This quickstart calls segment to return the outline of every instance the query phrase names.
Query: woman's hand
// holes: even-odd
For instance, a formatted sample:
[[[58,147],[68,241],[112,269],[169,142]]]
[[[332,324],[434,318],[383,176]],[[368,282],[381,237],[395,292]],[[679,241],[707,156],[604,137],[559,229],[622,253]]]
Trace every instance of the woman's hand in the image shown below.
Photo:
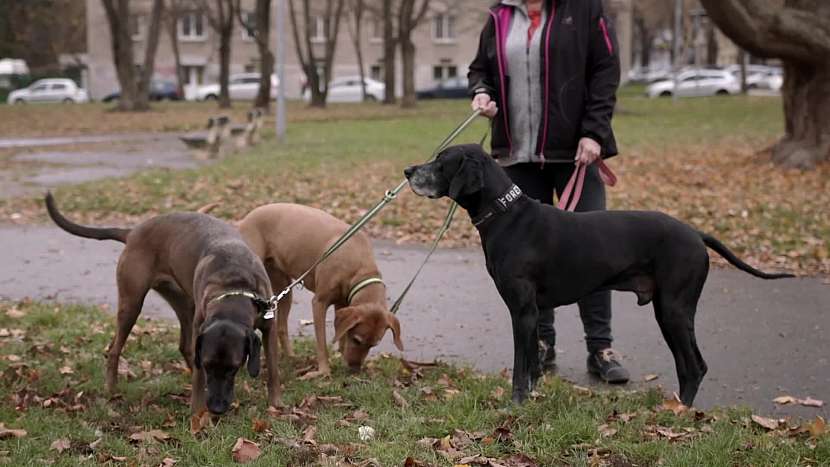
[[[587,137],[582,137],[579,141],[575,159],[578,164],[590,165],[600,157],[601,149],[600,145],[594,139]]]
[[[472,110],[476,110],[481,109],[483,115],[489,118],[493,118],[497,114],[498,110],[497,106],[495,102],[491,100],[489,95],[485,93],[476,94],[471,103]]]

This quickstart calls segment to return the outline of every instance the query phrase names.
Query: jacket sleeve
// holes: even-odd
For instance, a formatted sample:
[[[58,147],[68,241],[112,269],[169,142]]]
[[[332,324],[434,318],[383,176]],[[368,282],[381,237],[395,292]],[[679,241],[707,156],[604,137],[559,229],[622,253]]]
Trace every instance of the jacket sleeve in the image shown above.
[[[492,17],[489,17],[481,33],[477,53],[472,63],[470,64],[468,74],[468,93],[471,97],[480,92],[486,92],[494,101],[497,96],[495,85],[495,80],[490,71],[492,69],[488,66],[487,47],[487,41],[495,37],[494,30],[495,26]]]
[[[617,42],[615,32],[603,13],[601,0],[591,0],[591,7],[587,71],[586,69],[588,97],[585,116],[582,121],[581,136],[586,136],[597,141],[603,148],[611,134],[611,120],[616,100],[616,93],[620,80],[620,66]]]

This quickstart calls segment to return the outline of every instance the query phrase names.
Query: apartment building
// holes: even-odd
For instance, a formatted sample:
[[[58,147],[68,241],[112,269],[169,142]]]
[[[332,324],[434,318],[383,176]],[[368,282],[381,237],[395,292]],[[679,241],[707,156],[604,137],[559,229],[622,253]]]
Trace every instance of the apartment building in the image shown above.
[[[413,39],[416,45],[415,89],[429,88],[442,80],[467,73],[467,68],[476,51],[480,30],[487,16],[487,8],[492,2],[476,0],[456,1],[433,0],[424,21],[414,30]],[[219,73],[218,33],[212,30],[205,12],[195,8],[178,19],[175,32],[188,87],[217,82]],[[89,91],[93,100],[118,89],[118,82],[113,63],[108,22],[100,0],[86,0],[86,12],[88,47]],[[380,79],[383,75],[382,19],[368,11],[364,16],[361,34],[364,66],[368,76]],[[235,24],[231,60],[231,73],[259,71],[259,59],[255,42],[239,24]],[[340,29],[332,72],[333,78],[359,74],[356,56],[350,35],[354,28],[349,17],[344,16]],[[290,99],[300,97],[304,77],[296,52],[290,21],[285,18],[285,92]],[[137,65],[142,63],[152,0],[133,0],[131,24]],[[616,19],[626,77],[630,51],[630,0],[609,0],[609,7]],[[167,30],[162,30],[155,62],[155,78],[175,80],[176,72],[171,37]],[[318,57],[322,57],[326,33],[323,11],[312,14],[312,42]],[[254,0],[241,0],[243,20],[253,21]],[[398,53],[397,76],[399,93],[401,88],[400,57]],[[276,37],[272,26],[271,37],[272,51],[276,49]],[[317,1],[314,6],[322,7],[325,2]]]

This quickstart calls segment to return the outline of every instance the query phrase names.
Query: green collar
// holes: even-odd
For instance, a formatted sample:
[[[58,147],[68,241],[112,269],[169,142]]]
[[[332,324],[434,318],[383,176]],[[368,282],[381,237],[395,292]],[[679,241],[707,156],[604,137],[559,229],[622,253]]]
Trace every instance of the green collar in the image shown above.
[[[361,281],[352,287],[348,294],[346,302],[350,304],[355,295],[361,290],[371,284],[376,283],[384,284],[383,279],[376,277],[370,277]]]

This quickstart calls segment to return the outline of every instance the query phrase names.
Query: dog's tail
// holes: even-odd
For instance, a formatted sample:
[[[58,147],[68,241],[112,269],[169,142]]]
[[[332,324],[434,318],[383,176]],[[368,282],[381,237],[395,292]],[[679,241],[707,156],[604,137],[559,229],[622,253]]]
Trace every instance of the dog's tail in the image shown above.
[[[754,268],[743,261],[739,258],[721,242],[711,235],[701,232],[699,232],[704,244],[716,252],[734,266],[743,271],[760,278],[769,279],[789,278],[796,277],[792,274],[784,273],[767,273]]]
[[[82,237],[99,240],[116,240],[125,244],[127,237],[131,229],[113,228],[98,228],[85,226],[74,223],[62,215],[58,210],[51,192],[47,192],[45,199],[46,208],[50,217],[57,226],[71,234]]]

